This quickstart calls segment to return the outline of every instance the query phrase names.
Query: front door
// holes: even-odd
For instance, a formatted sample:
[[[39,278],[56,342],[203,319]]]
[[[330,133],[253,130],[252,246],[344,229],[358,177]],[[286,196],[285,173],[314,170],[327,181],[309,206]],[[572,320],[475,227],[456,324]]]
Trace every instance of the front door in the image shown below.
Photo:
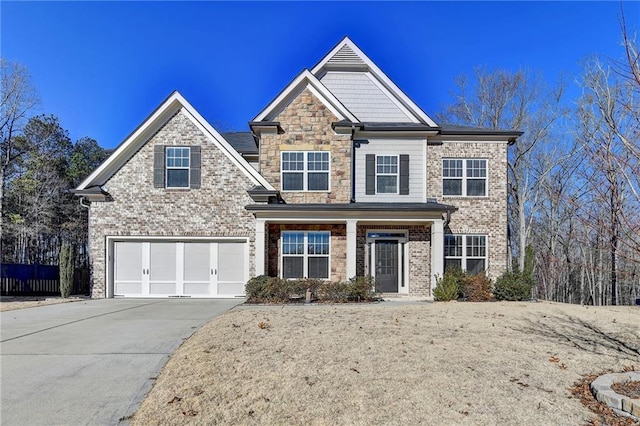
[[[398,293],[398,240],[377,240],[375,244],[375,260],[376,264],[375,275],[378,290],[385,293]]]

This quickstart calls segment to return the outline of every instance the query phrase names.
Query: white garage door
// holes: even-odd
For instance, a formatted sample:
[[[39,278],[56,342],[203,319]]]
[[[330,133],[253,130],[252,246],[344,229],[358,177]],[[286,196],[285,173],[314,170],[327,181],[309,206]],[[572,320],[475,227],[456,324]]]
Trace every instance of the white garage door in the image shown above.
[[[115,296],[150,297],[184,296],[199,297],[230,297],[243,295],[248,273],[246,250],[247,242],[154,242],[125,241],[114,243],[113,250],[114,261],[113,286]]]

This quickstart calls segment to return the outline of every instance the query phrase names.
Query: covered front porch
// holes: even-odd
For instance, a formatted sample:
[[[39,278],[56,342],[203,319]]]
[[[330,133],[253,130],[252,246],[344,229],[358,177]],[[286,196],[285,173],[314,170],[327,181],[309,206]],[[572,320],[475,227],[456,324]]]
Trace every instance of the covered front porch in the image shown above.
[[[245,207],[256,216],[255,275],[277,276],[284,278],[314,278],[333,281],[344,281],[356,276],[373,276],[380,292],[431,297],[437,276],[441,276],[444,270],[443,235],[445,224],[452,207],[436,203],[391,204],[385,203],[351,203],[347,204],[256,204]]]

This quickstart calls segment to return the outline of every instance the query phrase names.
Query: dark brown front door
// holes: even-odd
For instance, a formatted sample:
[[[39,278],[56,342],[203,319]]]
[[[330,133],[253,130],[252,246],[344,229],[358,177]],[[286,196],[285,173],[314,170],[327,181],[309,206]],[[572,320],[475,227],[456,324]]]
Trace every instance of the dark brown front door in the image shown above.
[[[376,264],[375,277],[377,285],[379,291],[389,293],[398,292],[398,240],[377,240],[375,244],[376,255],[375,258]]]

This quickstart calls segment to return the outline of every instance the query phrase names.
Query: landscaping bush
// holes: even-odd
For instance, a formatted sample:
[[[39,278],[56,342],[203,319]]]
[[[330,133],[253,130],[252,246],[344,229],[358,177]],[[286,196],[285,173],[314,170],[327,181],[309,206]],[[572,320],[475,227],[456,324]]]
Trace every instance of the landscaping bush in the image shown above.
[[[311,291],[313,300],[324,302],[344,303],[351,301],[374,301],[377,295],[374,289],[373,280],[369,277],[359,277],[353,278],[347,282],[327,282],[315,279],[284,280],[279,278],[262,275],[249,280],[245,287],[248,303],[288,303],[294,301],[305,301],[307,289]]]
[[[354,301],[373,301],[380,297],[375,285],[375,280],[370,276],[360,276],[351,278],[348,283],[348,299]]]
[[[309,289],[312,293],[312,297],[317,297],[318,292],[320,288],[324,285],[323,281],[311,278],[305,278],[303,279],[291,280],[287,281],[289,284],[289,293],[290,298],[298,297],[304,299],[306,295],[306,291]]]
[[[490,301],[494,299],[494,296],[492,292],[492,282],[483,272],[478,274],[469,276],[465,276],[462,280],[463,292],[463,296],[467,301],[478,302]]]
[[[318,294],[319,300],[323,302],[345,303],[349,301],[349,287],[348,283],[344,282],[325,282],[320,288]]]
[[[60,250],[59,259],[59,277],[60,293],[63,298],[67,298],[71,295],[73,288],[75,265],[75,256],[73,246],[67,244],[63,244]]]
[[[506,272],[496,280],[493,292],[496,299],[500,300],[517,301],[529,299],[531,296],[531,292],[533,285],[533,280],[525,274],[521,272]]]
[[[248,303],[284,303],[289,301],[289,287],[288,282],[277,277],[270,277],[265,275],[261,275],[250,279],[245,286],[245,290]]]
[[[458,298],[460,294],[460,279],[459,274],[457,271],[449,269],[445,272],[443,276],[437,278],[437,284],[434,290],[434,297],[436,301],[450,301]]]

